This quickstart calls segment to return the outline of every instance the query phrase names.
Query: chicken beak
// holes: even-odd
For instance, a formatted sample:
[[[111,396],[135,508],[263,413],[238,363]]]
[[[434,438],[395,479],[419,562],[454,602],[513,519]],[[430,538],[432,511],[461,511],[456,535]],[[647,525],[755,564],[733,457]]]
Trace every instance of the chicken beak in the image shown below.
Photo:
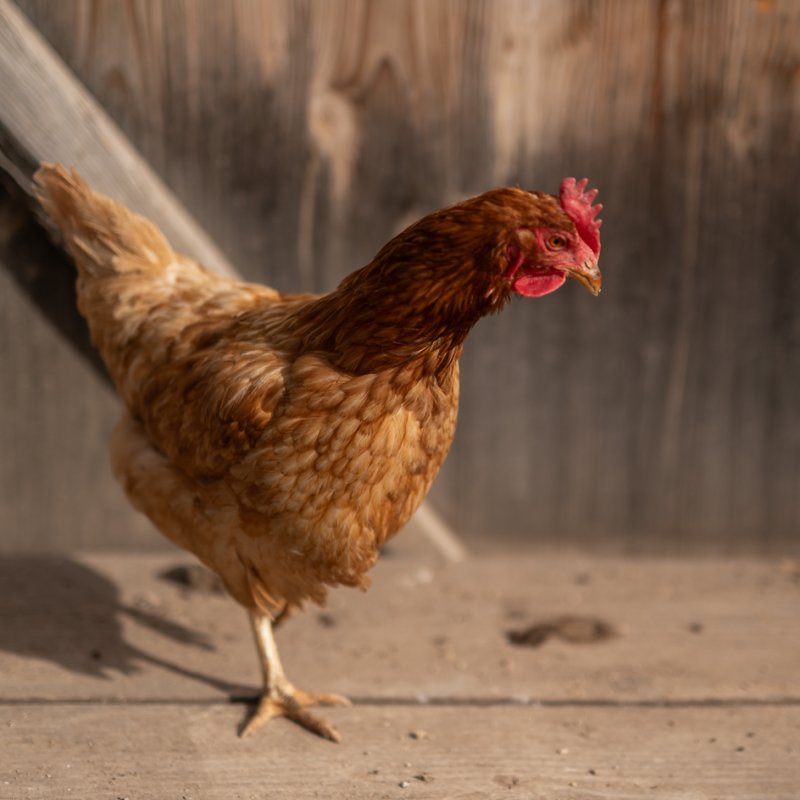
[[[577,280],[595,296],[600,294],[602,282],[602,277],[596,263],[587,259],[579,266],[566,269],[567,275]]]

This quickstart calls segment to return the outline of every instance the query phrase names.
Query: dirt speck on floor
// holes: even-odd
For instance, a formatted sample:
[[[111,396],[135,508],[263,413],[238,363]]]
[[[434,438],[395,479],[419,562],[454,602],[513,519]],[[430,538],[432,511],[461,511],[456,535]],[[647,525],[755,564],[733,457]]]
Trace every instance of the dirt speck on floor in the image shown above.
[[[200,564],[184,564],[171,567],[159,573],[160,578],[189,590],[205,594],[224,594],[225,592],[222,582],[216,574]]]
[[[520,781],[517,776],[513,775],[498,774],[493,777],[494,782],[508,789],[511,789],[519,785]]]
[[[699,622],[691,622],[688,627],[689,632],[693,634],[699,634],[703,632],[705,626]]]
[[[510,643],[523,646],[538,647],[553,636],[571,644],[587,644],[605,641],[618,635],[615,628],[609,623],[599,618],[587,616],[569,615],[565,615],[546,620],[544,620],[522,629],[507,631],[507,638]]]

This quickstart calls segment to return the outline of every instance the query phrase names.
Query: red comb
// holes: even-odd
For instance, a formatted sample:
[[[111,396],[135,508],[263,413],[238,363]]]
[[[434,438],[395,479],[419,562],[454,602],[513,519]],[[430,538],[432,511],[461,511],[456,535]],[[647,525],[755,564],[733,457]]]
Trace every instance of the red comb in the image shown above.
[[[584,192],[589,180],[585,178],[580,181],[570,177],[563,180],[560,187],[560,201],[563,208],[575,225],[579,235],[590,249],[598,256],[600,251],[600,241],[599,230],[602,223],[596,216],[602,208],[601,204],[591,205],[598,192],[597,188]]]

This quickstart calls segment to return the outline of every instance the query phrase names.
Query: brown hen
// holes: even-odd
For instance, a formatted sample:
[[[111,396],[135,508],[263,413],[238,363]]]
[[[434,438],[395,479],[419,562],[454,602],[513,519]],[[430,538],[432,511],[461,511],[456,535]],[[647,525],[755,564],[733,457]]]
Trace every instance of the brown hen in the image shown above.
[[[458,359],[467,333],[482,316],[500,310],[513,293],[535,298],[556,290],[570,275],[598,294],[599,220],[585,181],[564,180],[559,197],[512,188],[496,189],[425,217],[387,243],[372,261],[326,295],[285,295],[266,287],[219,277],[172,250],[155,225],[94,191],[74,172],[44,164],[35,177],[39,199],[51,222],[59,228],[78,268],[78,303],[126,408],[112,440],[112,466],[133,505],[148,516],[164,535],[196,556],[220,576],[228,591],[250,614],[265,682],[260,704],[241,732],[248,735],[275,715],[285,716],[328,739],[339,740],[336,729],[307,710],[308,705],[347,703],[341,696],[297,691],[285,677],[272,634],[273,623],[308,600],[323,603],[328,587],[343,584],[365,589],[380,546],[403,526],[425,495],[448,450],[455,430],[458,396]]]

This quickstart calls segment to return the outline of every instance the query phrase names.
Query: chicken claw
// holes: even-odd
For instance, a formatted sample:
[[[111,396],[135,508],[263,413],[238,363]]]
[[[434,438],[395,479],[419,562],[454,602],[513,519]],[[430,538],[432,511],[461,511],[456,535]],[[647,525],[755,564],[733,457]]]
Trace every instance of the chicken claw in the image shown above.
[[[240,737],[249,737],[274,717],[286,717],[319,736],[337,743],[342,739],[336,728],[306,710],[308,706],[320,705],[335,706],[347,706],[352,705],[347,698],[339,694],[306,692],[295,688],[285,676],[273,634],[273,618],[254,609],[249,614],[262,668],[264,690],[254,713],[242,726],[239,732]]]
[[[341,737],[337,729],[326,721],[307,711],[306,707],[315,705],[328,706],[348,706],[352,703],[344,696],[332,693],[314,693],[302,691],[288,685],[284,688],[262,695],[256,709],[250,718],[244,722],[238,734],[243,738],[250,736],[274,717],[286,717],[307,730],[333,742],[341,742]]]

